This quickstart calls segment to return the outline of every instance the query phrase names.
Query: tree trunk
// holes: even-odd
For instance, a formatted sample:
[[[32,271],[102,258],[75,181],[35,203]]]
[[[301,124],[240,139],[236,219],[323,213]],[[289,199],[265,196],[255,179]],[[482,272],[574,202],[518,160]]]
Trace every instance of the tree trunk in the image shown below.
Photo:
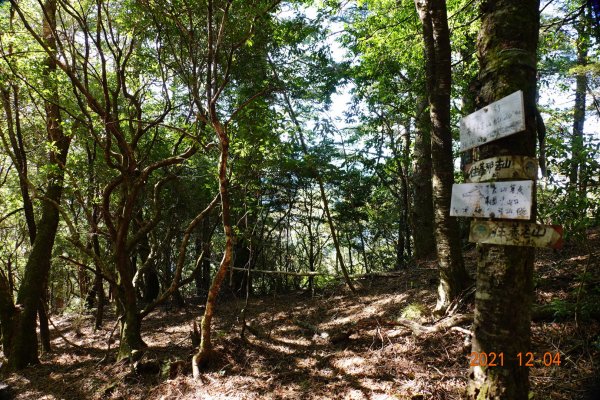
[[[468,399],[525,400],[529,398],[528,368],[518,365],[517,353],[531,351],[530,336],[531,307],[533,296],[533,265],[535,253],[533,248],[510,246],[481,245],[478,260],[472,352],[504,353],[504,367],[471,367],[467,393]],[[506,154],[535,156],[536,136],[536,57],[539,23],[539,0],[486,0],[481,4],[482,23],[478,37],[477,48],[480,65],[478,106],[481,107],[518,90],[524,91],[526,130],[480,147],[481,159]],[[530,221],[535,221],[536,208],[534,200]]]
[[[96,330],[101,328],[103,320],[105,301],[105,296],[101,266],[97,263],[95,268],[96,273],[94,281],[94,291],[96,292],[97,300],[97,307],[95,315],[95,328]],[[93,251],[96,256],[100,257],[100,244],[97,232],[97,223],[99,216],[99,208],[97,205],[93,205],[93,210],[92,217],[93,221],[92,234],[92,245]]]
[[[585,167],[584,140],[583,132],[586,117],[585,112],[587,88],[587,77],[585,72],[581,71],[576,74],[575,101],[573,111],[573,122],[571,142],[571,164],[569,174],[569,181],[570,185],[573,189],[573,193],[577,193],[578,184],[581,185],[582,181],[580,178]],[[576,24],[577,38],[576,42],[577,54],[577,65],[582,67],[587,65],[587,60],[590,37],[587,27],[589,25],[588,18],[584,9],[579,17],[579,21]]]
[[[196,294],[204,301],[206,301],[206,297],[210,287],[211,279],[210,267],[211,253],[211,244],[210,242],[212,234],[214,230],[211,226],[209,214],[204,219],[202,223],[201,235],[197,238],[196,245],[196,252],[203,255],[200,261],[200,273],[197,275],[195,280],[196,284]]]
[[[403,211],[402,207],[398,207],[399,209],[398,211],[400,215],[398,226],[398,238],[396,244],[396,259],[395,263],[394,270],[400,270],[405,267],[405,259],[404,255],[405,249],[405,239],[406,237],[404,233],[403,223],[404,223],[402,216],[403,216]]]
[[[126,302],[123,306],[123,312],[121,316],[121,320],[120,343],[118,353],[117,362],[132,356],[139,351],[143,351],[147,346],[141,338],[141,320],[134,301],[131,301],[131,295],[126,296]]]
[[[412,182],[412,191],[413,203],[411,219],[414,247],[415,258],[419,260],[425,259],[433,256],[436,251],[436,245],[433,227],[434,221],[432,183],[432,168],[431,149],[430,118],[429,114],[426,110],[427,106],[427,99],[421,99],[418,103],[416,122],[416,133],[414,145],[414,161]]]
[[[37,231],[31,251],[25,267],[23,278],[18,292],[17,301],[21,309],[15,316],[14,321],[13,335],[8,363],[12,369],[21,369],[29,365],[38,363],[36,324],[36,317],[40,303],[40,297],[45,287],[49,273],[51,256],[59,220],[59,211],[57,207],[61,199],[64,175],[64,170],[70,143],[70,137],[64,135],[61,123],[58,88],[52,73],[58,69],[53,56],[47,56],[46,61],[46,67],[45,74],[47,79],[50,99],[45,105],[46,117],[46,128],[49,142],[54,142],[57,151],[50,150],[48,163],[56,167],[49,180],[42,206],[40,222],[36,225]],[[44,5],[43,37],[49,49],[56,50],[56,45],[53,33],[56,26],[56,0],[47,0]]]
[[[14,327],[13,321],[16,311],[12,295],[12,292],[9,280],[1,270],[0,272],[0,327],[2,335],[2,345],[5,356],[10,357],[10,344],[13,334],[12,330]]]
[[[403,135],[402,136],[402,157],[401,162],[402,166],[400,178],[401,180],[401,188],[400,188],[402,200],[402,226],[406,244],[405,248],[406,256],[410,259],[412,256],[411,235],[410,212],[410,207],[411,205],[409,193],[409,176],[410,154],[410,147],[411,143],[410,136],[410,127],[407,126]]]
[[[115,252],[116,256],[117,271],[119,272],[119,281],[116,289],[118,294],[117,298],[121,313],[121,319],[120,344],[117,359],[119,361],[131,356],[136,351],[143,351],[147,346],[142,339],[141,334],[141,318],[137,309],[137,299],[136,290],[133,284],[133,275],[131,272],[131,263],[127,254],[123,249],[117,248]]]
[[[46,296],[42,295],[39,301],[38,316],[39,322],[40,336],[43,352],[51,352],[50,332],[49,330],[48,315],[46,311]],[[47,281],[43,288],[43,292],[47,292]]]
[[[88,304],[92,309],[95,297],[96,301],[96,307],[94,326],[96,330],[100,329],[102,327],[104,311],[105,295],[103,285],[103,279],[100,271],[98,265],[96,268],[96,273],[92,289],[89,294],[89,300]]]
[[[208,293],[204,314],[201,324],[201,343],[197,354],[193,357],[192,364],[194,377],[197,378],[201,369],[206,367],[210,361],[212,355],[211,324],[217,297],[222,283],[231,264],[233,253],[233,231],[231,223],[229,192],[229,182],[227,172],[227,167],[229,152],[229,139],[225,128],[215,121],[215,127],[219,136],[221,154],[219,162],[219,188],[221,200],[222,212],[222,221],[225,237],[225,247],[224,254],[217,272]]]
[[[445,0],[414,0],[423,26],[423,32],[425,47],[428,98],[432,128],[431,146],[433,179],[433,196],[436,243],[440,274],[440,282],[438,288],[438,301],[436,307],[436,313],[444,313],[453,300],[461,293],[468,281],[468,276],[464,267],[462,256],[459,231],[457,220],[449,215],[452,184],[454,180],[453,173],[454,169],[450,123],[451,65],[450,43]]]

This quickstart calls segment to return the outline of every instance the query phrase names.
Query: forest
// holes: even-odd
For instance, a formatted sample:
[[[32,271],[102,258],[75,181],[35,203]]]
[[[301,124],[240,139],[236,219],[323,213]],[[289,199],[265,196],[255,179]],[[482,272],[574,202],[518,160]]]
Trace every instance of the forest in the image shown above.
[[[600,398],[600,0],[0,0],[0,399],[348,399],[591,400]]]

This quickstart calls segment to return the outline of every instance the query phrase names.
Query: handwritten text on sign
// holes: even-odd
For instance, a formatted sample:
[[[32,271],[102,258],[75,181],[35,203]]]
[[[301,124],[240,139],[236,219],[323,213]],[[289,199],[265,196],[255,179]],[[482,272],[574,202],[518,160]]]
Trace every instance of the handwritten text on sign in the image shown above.
[[[536,179],[538,166],[536,159],[531,157],[519,156],[499,156],[475,162],[467,166],[466,171],[468,177],[467,182],[478,182],[502,179]]]
[[[450,213],[451,216],[473,217],[482,217],[512,219],[522,219],[526,220],[530,218],[532,205],[532,181],[504,181],[506,182],[486,183],[477,183],[455,184],[452,188],[451,206]]]
[[[523,91],[518,91],[495,102],[461,119],[460,124],[460,134],[461,152],[476,147],[491,141],[525,130],[525,119],[524,114]]]
[[[469,241],[473,242],[500,245],[528,246],[535,247],[548,247],[557,249],[562,247],[562,238],[563,230],[561,226],[555,225],[540,225],[532,223],[522,222],[490,221],[471,221]]]

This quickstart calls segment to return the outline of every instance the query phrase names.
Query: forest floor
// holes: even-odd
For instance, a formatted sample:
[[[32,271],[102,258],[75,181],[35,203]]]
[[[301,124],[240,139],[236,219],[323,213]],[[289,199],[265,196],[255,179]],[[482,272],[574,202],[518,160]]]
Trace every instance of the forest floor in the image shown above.
[[[15,374],[4,375],[3,381],[10,386],[17,399],[356,399],[461,399],[467,382],[470,350],[469,336],[464,331],[452,329],[430,334],[416,334],[396,322],[400,318],[411,318],[425,326],[434,323],[430,311],[435,304],[437,275],[434,263],[424,263],[394,275],[361,280],[358,295],[353,295],[341,285],[332,286],[313,297],[301,293],[250,299],[246,312],[247,329],[242,340],[240,317],[245,301],[227,301],[219,305],[214,330],[218,362],[197,381],[191,377],[191,358],[193,351],[190,336],[192,321],[201,315],[201,306],[189,304],[182,310],[160,310],[150,315],[143,323],[143,338],[149,346],[141,365],[146,367],[134,371],[130,365],[114,363],[115,342],[107,352],[114,319],[105,321],[104,329],[93,332],[91,315],[53,316],[53,352],[42,356],[42,364]],[[583,309],[573,315],[565,311],[563,318],[550,318],[533,324],[531,350],[538,359],[530,370],[534,399],[583,399],[594,378],[598,376],[600,353],[600,323],[594,319],[585,319]],[[600,252],[600,230],[590,231],[586,245],[566,245],[562,251],[538,250],[535,276],[537,304],[557,304],[556,316],[560,317],[560,305],[575,301],[598,291]],[[541,361],[544,352],[561,353],[561,364],[545,367]],[[161,366],[182,359],[180,374],[172,367],[171,378],[160,372]],[[467,263],[472,273],[475,267],[475,250],[467,252]],[[472,305],[466,305],[459,311],[472,313]],[[468,330],[470,322],[461,326]]]

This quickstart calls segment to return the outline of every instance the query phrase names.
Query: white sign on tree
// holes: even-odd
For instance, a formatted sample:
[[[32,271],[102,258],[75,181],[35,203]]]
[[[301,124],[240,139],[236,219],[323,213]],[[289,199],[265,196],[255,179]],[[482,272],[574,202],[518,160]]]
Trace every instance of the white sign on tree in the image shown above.
[[[525,220],[530,219],[531,215],[532,201],[532,193],[533,181],[505,181],[507,182],[483,183],[477,183],[455,184],[452,188],[451,208],[450,212],[450,216],[516,219],[521,219]]]
[[[525,118],[523,96],[523,91],[518,91],[495,102],[461,119],[460,124],[460,132],[461,152],[521,131],[525,131]]]

